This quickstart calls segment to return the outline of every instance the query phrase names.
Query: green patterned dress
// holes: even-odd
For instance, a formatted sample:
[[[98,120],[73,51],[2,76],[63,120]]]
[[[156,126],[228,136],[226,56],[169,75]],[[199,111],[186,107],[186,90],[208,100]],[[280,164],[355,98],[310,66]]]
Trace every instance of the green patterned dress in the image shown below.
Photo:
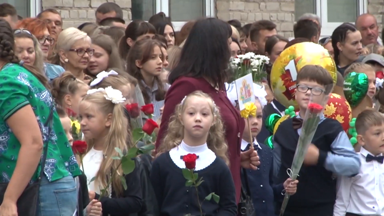
[[[16,64],[7,64],[0,72],[0,174],[0,182],[6,183],[10,181],[16,165],[20,148],[20,143],[6,123],[7,119],[20,109],[27,105],[31,106],[34,112],[42,134],[44,146],[49,142],[48,150],[44,172],[48,180],[52,182],[67,176],[77,176],[81,174],[80,170],[69,143],[55,108],[54,102],[50,93],[35,76],[23,67]],[[51,109],[54,109],[53,120],[53,124],[44,125],[50,113]],[[37,173],[39,173],[41,167],[40,164],[31,181],[37,179]],[[53,126],[50,135],[48,128]],[[33,166],[31,169],[35,169]]]

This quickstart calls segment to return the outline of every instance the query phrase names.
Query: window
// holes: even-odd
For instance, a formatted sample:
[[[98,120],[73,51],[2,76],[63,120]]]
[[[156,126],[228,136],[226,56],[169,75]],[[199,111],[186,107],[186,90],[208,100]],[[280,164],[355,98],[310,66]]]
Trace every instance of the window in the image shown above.
[[[350,22],[354,23],[358,15],[362,14],[367,12],[367,0],[295,0],[295,14],[296,20],[305,13],[312,13],[316,14],[321,18],[322,28],[322,36],[330,36],[335,28],[344,22]]]
[[[41,7],[40,0],[3,0],[2,3],[8,3],[12,5],[16,8],[18,15],[22,16],[23,18],[30,17],[35,17],[38,13],[40,10],[40,5]]]
[[[147,20],[153,15],[160,12],[164,12],[168,16],[170,17],[173,23],[174,27],[176,31],[180,29],[187,21],[192,20],[203,17],[214,17],[214,0],[132,0],[132,19],[138,19]]]

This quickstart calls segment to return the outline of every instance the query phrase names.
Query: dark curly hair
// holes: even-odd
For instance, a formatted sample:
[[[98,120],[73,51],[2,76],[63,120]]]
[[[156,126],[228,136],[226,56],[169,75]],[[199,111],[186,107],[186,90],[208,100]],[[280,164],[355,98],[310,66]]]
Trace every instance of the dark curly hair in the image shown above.
[[[19,61],[14,51],[14,47],[15,43],[14,34],[12,29],[8,22],[2,19],[0,19],[0,59],[8,63],[14,63],[18,65]],[[49,87],[47,78],[45,76],[43,71],[39,71],[39,70],[32,66],[29,66],[24,64],[23,67],[24,67],[29,71],[47,88]]]

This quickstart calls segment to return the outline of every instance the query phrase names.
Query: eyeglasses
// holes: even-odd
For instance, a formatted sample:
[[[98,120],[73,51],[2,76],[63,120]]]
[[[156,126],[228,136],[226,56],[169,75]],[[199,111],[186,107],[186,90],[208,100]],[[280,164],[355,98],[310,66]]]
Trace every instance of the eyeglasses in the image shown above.
[[[86,53],[90,56],[93,56],[95,50],[93,49],[87,48],[89,49],[78,48],[80,49],[69,49],[69,51],[76,52],[77,52],[78,56],[82,56],[80,57],[84,56],[85,52]]]
[[[311,90],[311,92],[314,96],[318,96],[325,92],[325,90],[321,88],[317,87],[309,87],[305,85],[297,85],[297,89],[299,92],[306,93],[309,91],[307,90]]]
[[[28,30],[22,29],[18,29],[14,31],[15,36],[17,34],[26,33],[30,35],[32,35]]]
[[[39,39],[39,43],[41,44],[45,44],[47,42],[51,45],[53,45],[55,41],[52,37],[48,36],[46,37],[42,37],[44,38]]]

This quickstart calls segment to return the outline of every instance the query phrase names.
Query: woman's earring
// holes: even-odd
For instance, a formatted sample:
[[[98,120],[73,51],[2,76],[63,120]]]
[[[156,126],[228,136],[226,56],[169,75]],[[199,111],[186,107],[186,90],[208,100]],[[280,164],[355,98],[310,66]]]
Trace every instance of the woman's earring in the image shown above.
[[[67,63],[68,63],[68,59],[64,59],[64,62]]]

